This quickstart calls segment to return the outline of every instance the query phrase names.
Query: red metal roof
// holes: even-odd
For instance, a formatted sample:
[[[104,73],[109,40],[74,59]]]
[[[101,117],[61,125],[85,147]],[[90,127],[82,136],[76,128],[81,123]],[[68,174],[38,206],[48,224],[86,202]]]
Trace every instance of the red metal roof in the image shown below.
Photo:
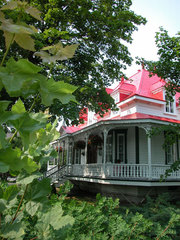
[[[83,128],[73,126],[69,126],[65,127],[67,126],[62,126],[63,130],[67,133],[73,133],[78,131],[82,129]]]
[[[114,117],[110,119],[107,120],[121,120],[136,119],[153,119],[157,120],[170,122],[173,123],[178,123],[179,125],[180,121],[180,120],[178,120],[167,118],[157,116],[151,115],[140,113],[136,112],[138,113],[135,113],[121,117],[119,116]]]

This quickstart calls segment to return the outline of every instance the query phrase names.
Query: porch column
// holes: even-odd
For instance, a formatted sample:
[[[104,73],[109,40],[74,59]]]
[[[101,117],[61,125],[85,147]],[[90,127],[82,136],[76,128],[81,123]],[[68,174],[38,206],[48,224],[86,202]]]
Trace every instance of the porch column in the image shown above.
[[[147,135],[147,139],[148,151],[148,162],[149,176],[149,180],[153,179],[152,178],[152,161],[151,146],[151,136],[150,138],[149,134],[151,130],[151,126],[145,126],[147,127],[143,127]]]
[[[85,164],[87,164],[87,154],[88,140],[88,135],[85,135]]]
[[[58,158],[57,160],[58,162],[57,161],[58,169],[60,168],[60,142],[59,140],[57,144],[58,150]]]
[[[113,148],[112,152],[113,150],[112,154],[113,160],[113,165],[115,162],[115,131],[113,131]]]
[[[151,139],[148,135],[148,159],[149,173],[149,178],[151,181],[152,177],[152,166],[151,151]]]
[[[67,157],[66,155],[67,158],[66,165],[69,165],[69,138],[67,138]]]
[[[104,160],[103,162],[105,165],[106,161],[106,149],[107,137],[108,133],[107,129],[105,129],[103,130],[104,142]]]

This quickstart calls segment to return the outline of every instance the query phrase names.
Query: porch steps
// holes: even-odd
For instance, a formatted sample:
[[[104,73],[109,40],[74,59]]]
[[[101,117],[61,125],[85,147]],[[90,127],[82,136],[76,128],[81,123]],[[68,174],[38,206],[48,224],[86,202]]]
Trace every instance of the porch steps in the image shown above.
[[[62,184],[67,180],[66,175],[66,171],[67,167],[68,166],[65,165],[61,166],[59,169],[58,166],[56,166],[53,168],[45,172],[44,171],[43,177],[46,178],[50,178],[51,180],[51,184],[55,184],[56,188],[57,187]]]

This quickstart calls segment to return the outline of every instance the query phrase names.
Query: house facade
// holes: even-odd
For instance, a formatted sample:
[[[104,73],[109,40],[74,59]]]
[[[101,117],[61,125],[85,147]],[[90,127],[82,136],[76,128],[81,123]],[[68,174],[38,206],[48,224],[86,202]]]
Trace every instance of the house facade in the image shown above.
[[[103,118],[93,112],[87,110],[83,115],[84,123],[77,126],[62,126],[60,130],[61,136],[57,141],[53,143],[59,154],[59,158],[51,161],[48,165],[48,170],[51,171],[60,165],[66,164],[66,176],[77,186],[83,190],[94,192],[100,192],[109,195],[114,195],[120,197],[120,199],[137,202],[142,200],[147,194],[152,195],[166,191],[172,191],[176,196],[180,195],[180,170],[172,173],[167,178],[165,182],[160,182],[160,177],[170,166],[175,161],[179,159],[180,147],[180,143],[178,139],[176,143],[169,147],[165,150],[162,146],[164,141],[164,131],[160,134],[150,137],[149,133],[154,127],[158,128],[164,125],[176,124],[180,124],[180,112],[179,99],[180,95],[178,92],[172,102],[166,100],[166,95],[164,87],[165,81],[154,75],[150,78],[148,70],[142,69],[127,80],[122,78],[116,89],[107,89],[108,94],[112,96],[117,106],[117,111],[108,111]]]

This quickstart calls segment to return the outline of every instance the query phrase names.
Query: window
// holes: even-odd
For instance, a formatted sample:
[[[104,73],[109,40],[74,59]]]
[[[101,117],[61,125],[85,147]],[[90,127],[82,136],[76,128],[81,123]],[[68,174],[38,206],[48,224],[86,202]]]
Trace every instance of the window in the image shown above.
[[[117,134],[117,163],[125,163],[125,135],[126,134],[121,133]]]
[[[79,148],[75,149],[75,164],[80,164],[81,160],[81,149],[77,149]]]
[[[165,97],[166,103],[165,108],[165,112],[168,113],[175,113],[175,104],[174,97],[172,101],[169,100],[166,94]]]
[[[106,152],[106,161],[108,162],[112,162],[112,141],[113,143],[112,139],[112,135],[108,135],[107,137]]]
[[[166,149],[166,164],[172,164],[176,159],[175,160],[176,156],[176,148],[174,143],[173,145],[169,145]]]

